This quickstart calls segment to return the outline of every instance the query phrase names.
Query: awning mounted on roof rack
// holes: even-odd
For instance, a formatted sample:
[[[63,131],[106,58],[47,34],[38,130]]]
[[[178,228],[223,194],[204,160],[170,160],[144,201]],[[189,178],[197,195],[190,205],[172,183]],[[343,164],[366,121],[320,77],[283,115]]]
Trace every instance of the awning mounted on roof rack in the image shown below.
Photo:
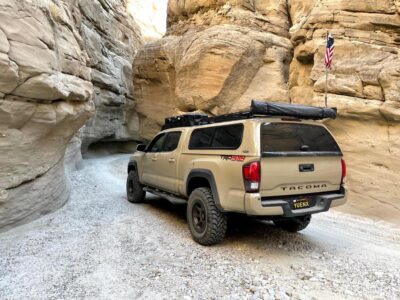
[[[282,116],[293,117],[303,119],[311,119],[318,120],[322,119],[329,118],[335,119],[337,115],[337,108],[326,108],[294,104],[264,102],[252,100],[250,112],[254,115]]]

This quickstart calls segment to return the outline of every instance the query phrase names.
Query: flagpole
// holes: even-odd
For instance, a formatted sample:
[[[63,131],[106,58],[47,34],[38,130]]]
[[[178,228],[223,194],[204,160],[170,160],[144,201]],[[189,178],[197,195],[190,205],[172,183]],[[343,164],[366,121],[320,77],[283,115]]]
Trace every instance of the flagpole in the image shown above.
[[[328,69],[325,65],[325,107],[328,107],[328,98],[327,91],[328,75]]]
[[[325,107],[329,107],[327,106],[328,102],[328,94],[327,96],[328,88],[328,68],[325,64]],[[328,41],[329,33],[327,30],[326,41]]]

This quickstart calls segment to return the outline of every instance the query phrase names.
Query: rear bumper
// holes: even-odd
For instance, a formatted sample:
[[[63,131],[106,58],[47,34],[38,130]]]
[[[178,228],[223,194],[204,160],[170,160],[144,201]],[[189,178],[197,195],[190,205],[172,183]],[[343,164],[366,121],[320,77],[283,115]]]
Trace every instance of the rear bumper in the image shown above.
[[[292,210],[290,202],[293,197],[272,199],[270,198],[266,199],[261,197],[260,194],[245,194],[245,210],[248,215],[263,216],[279,216],[292,217],[305,215],[328,211],[332,207],[338,206],[344,204],[347,200],[347,191],[343,187],[339,192],[326,193],[315,196],[315,203],[312,207],[301,209]]]

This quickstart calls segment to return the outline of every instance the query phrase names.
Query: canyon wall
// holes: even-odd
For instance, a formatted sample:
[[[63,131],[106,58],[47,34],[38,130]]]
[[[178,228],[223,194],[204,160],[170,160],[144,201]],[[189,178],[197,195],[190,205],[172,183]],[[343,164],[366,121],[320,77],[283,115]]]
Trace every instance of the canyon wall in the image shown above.
[[[400,191],[396,184],[400,179],[400,56],[400,0],[366,0],[353,3],[341,0],[170,0],[168,6],[167,35],[163,38],[143,46],[139,27],[131,17],[141,13],[140,26],[149,27],[159,37],[160,20],[143,16],[143,3],[138,0],[129,0],[130,15],[127,11],[127,0],[38,0],[2,0],[0,4],[0,228],[6,229],[59,207],[67,200],[69,192],[64,173],[64,164],[73,168],[80,156],[80,148],[85,152],[89,145],[98,141],[128,141],[151,138],[160,128],[166,116],[197,111],[215,115],[245,109],[252,98],[264,100],[323,105],[324,83],[323,57],[327,30],[335,36],[335,53],[333,67],[328,80],[329,105],[339,107],[339,120],[326,122],[342,145],[349,167],[348,186],[351,191],[349,203],[343,210],[393,221],[400,218]]]
[[[138,129],[138,117],[135,110],[135,104],[133,100],[132,61],[137,49],[143,44],[139,28],[128,15],[126,9],[126,0],[98,1],[80,0],[79,9],[84,21],[79,25],[87,57],[87,63],[91,71],[91,80],[94,86],[93,100],[96,108],[94,116],[82,130],[82,149],[84,153],[89,145],[98,141],[129,141],[139,138],[136,134]]]
[[[139,132],[143,138],[150,139],[162,125],[165,116],[197,111],[215,115],[244,109],[253,97],[263,100],[319,105],[324,105],[325,78],[323,61],[327,30],[335,36],[335,50],[333,67],[328,78],[329,105],[339,109],[339,119],[327,123],[341,144],[349,167],[348,186],[351,191],[349,203],[343,210],[393,221],[397,220],[400,215],[400,189],[396,186],[400,179],[400,53],[400,0],[367,0],[354,2],[339,0],[181,0],[169,0],[167,35],[162,39],[144,46],[138,53],[134,61],[134,96],[137,101],[137,111],[139,115]]]
[[[288,33],[290,24],[287,14],[286,1],[264,1],[263,5],[255,6],[248,1],[169,1],[167,37],[145,46],[138,54],[134,62],[135,97],[138,101],[137,110],[141,117],[140,132],[143,137],[150,138],[162,124],[164,116],[184,112],[201,111],[213,114],[220,114],[234,111],[246,107],[251,97],[284,101],[289,101],[289,92],[287,86],[289,67],[292,57],[292,44]]]
[[[29,220],[58,207],[66,201],[69,193],[64,174],[64,158],[66,149],[69,144],[66,162],[73,164],[80,155],[81,136],[85,147],[92,142],[102,139],[132,139],[138,128],[138,120],[134,110],[131,62],[136,50],[142,43],[140,34],[135,23],[126,13],[126,4],[124,0],[106,0],[96,1],[86,0],[58,1],[42,0],[38,1],[2,0],[0,4],[0,228],[6,229],[20,222]],[[90,117],[94,117],[81,133],[77,133]]]
[[[292,0],[289,9],[293,25],[290,31],[292,41],[295,47],[294,58],[291,64],[289,86],[292,102],[323,105],[325,78],[323,62],[327,29],[335,36],[335,50],[333,68],[328,78],[328,93],[329,105],[338,107],[340,119],[328,123],[343,148],[349,168],[348,186],[351,190],[351,196],[348,205],[340,209],[392,221],[397,223],[400,215],[400,189],[397,185],[400,179],[400,17],[400,2],[391,0],[358,1],[354,2],[337,0],[311,1]]]

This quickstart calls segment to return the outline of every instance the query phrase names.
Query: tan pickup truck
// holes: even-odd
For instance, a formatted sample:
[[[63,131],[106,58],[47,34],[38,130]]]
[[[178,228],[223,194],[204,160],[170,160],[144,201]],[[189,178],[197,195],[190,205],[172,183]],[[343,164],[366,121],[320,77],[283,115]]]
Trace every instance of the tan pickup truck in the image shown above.
[[[128,164],[127,195],[129,202],[138,203],[144,201],[147,192],[172,200],[187,200],[187,218],[190,231],[194,240],[203,245],[210,245],[220,242],[224,237],[227,227],[227,219],[230,213],[239,213],[268,218],[281,228],[294,232],[304,229],[310,222],[312,214],[322,212],[346,202],[346,190],[344,186],[346,167],[341,150],[329,130],[317,120],[327,117],[336,117],[336,111],[327,109],[294,105],[253,102],[251,112],[234,114],[211,118],[203,115],[188,115],[167,119],[165,128],[147,145],[139,145]]]

